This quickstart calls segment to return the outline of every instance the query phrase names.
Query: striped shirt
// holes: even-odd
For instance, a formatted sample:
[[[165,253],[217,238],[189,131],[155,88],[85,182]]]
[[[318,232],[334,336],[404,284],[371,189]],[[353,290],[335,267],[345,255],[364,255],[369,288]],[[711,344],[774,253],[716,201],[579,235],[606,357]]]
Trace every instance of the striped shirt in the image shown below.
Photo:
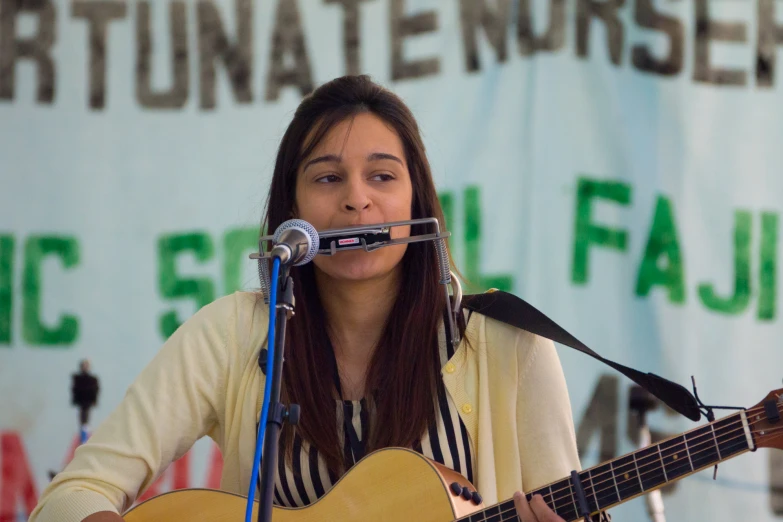
[[[324,495],[340,478],[330,472],[316,448],[310,445],[295,432],[293,443],[293,457],[290,463],[281,454],[278,460],[278,467],[275,478],[274,501],[276,505],[290,507],[302,507],[312,503]],[[453,401],[439,380],[435,423],[431,425],[412,449],[431,459],[461,474],[473,483],[474,452],[465,427]],[[363,441],[370,421],[366,402],[363,398],[359,401],[336,401],[338,428],[344,448],[345,461],[351,465],[361,458],[361,444],[351,444],[351,439]],[[441,363],[445,364],[453,354],[453,347],[441,344]]]

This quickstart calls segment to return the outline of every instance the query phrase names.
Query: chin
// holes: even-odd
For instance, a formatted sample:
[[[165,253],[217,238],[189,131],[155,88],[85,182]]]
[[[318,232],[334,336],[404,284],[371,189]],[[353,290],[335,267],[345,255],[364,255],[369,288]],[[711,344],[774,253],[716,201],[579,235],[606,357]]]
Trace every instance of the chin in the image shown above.
[[[389,247],[370,253],[358,250],[341,252],[333,256],[316,258],[315,263],[319,270],[332,279],[356,282],[381,278],[390,274],[400,263],[405,250],[403,246],[402,251],[396,247]]]

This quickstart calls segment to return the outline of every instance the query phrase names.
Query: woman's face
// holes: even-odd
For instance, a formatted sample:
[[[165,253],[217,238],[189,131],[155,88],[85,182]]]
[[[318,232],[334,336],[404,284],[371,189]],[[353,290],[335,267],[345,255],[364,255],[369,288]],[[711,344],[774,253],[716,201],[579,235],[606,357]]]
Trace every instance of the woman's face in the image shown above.
[[[303,160],[297,174],[295,208],[296,217],[309,222],[318,230],[358,225],[373,224],[411,219],[412,197],[412,185],[402,143],[396,131],[375,115],[361,112],[352,120],[345,120],[332,128],[309,156]],[[380,278],[390,274],[404,256],[406,245],[382,248],[370,254],[361,250],[344,251],[332,256],[317,256],[314,262],[317,268],[334,279],[355,281]],[[410,227],[394,227],[391,237],[404,237],[410,234]]]

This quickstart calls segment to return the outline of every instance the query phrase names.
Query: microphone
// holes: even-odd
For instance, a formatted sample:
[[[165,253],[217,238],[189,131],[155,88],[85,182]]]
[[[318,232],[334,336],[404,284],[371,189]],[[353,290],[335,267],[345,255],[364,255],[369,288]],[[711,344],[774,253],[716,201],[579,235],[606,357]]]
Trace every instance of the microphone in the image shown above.
[[[284,222],[276,229],[273,238],[275,245],[270,252],[270,257],[278,257],[283,265],[288,264],[299,266],[310,262],[317,255],[319,244],[319,235],[315,228],[309,223],[300,219],[292,219]]]

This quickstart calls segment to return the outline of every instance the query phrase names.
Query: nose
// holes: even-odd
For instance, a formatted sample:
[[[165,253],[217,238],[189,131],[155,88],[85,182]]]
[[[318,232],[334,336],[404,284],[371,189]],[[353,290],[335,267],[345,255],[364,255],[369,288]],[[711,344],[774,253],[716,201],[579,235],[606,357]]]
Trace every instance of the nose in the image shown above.
[[[346,185],[346,190],[343,201],[343,210],[350,212],[360,212],[368,209],[371,207],[372,203],[363,180],[358,176],[350,180]]]

